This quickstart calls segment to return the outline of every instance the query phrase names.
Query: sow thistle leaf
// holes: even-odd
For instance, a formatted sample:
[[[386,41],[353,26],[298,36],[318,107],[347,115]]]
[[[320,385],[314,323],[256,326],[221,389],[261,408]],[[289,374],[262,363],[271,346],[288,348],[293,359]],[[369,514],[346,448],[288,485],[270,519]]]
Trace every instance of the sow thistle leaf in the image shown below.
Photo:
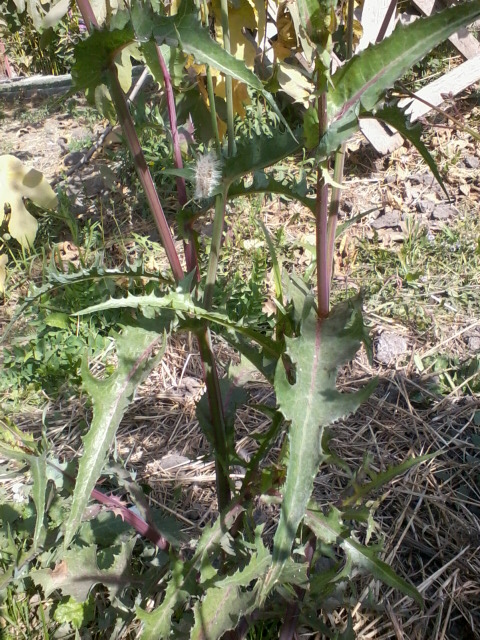
[[[340,393],[336,388],[337,368],[354,357],[361,343],[367,341],[361,313],[361,301],[357,298],[334,308],[326,319],[318,319],[313,308],[303,320],[300,338],[287,339],[287,354],[295,367],[295,384],[290,383],[283,362],[278,360],[274,384],[280,411],[291,424],[289,430],[290,454],[279,524],[274,539],[272,567],[263,585],[261,597],[262,602],[280,576],[283,568],[289,557],[298,527],[304,515],[313,487],[313,481],[320,463],[328,454],[322,451],[322,437],[326,426],[353,413],[362,402],[366,400],[375,388],[377,381],[373,380],[362,389],[354,393]]]
[[[114,373],[104,380],[98,380],[90,374],[86,358],[82,364],[82,377],[86,391],[91,396],[93,404],[93,417],[90,429],[84,440],[84,452],[80,460],[70,513],[66,524],[65,539],[65,546],[69,545],[81,521],[84,510],[104,465],[111,444],[124,413],[132,398],[136,388],[148,375],[163,356],[165,345],[164,336],[157,333],[163,329],[158,327],[154,329],[126,326],[116,340],[118,365]],[[153,355],[155,348],[164,346],[157,355]]]
[[[11,155],[1,155],[0,160],[0,225],[3,221],[5,216],[5,206],[9,205],[11,210],[8,228],[10,235],[18,241],[23,247],[27,248],[33,244],[37,232],[38,224],[34,217],[29,213],[24,204],[23,199],[28,198],[38,206],[45,209],[54,209],[57,205],[57,199],[56,195],[40,171],[27,167],[18,159]]]
[[[79,549],[70,550],[65,552],[62,558],[53,569],[32,570],[29,575],[35,583],[43,588],[45,596],[47,597],[55,590],[60,589],[64,595],[72,596],[77,602],[85,602],[93,586],[100,583],[105,584],[108,588],[112,599],[118,596],[123,589],[129,584],[129,571],[130,557],[135,543],[134,539],[118,548],[112,566],[104,570],[99,569],[97,563],[97,547],[93,545]]]
[[[47,467],[46,454],[42,453],[38,455],[30,455],[26,453],[25,448],[31,449],[25,438],[24,434],[20,435],[19,439],[23,446],[18,446],[20,442],[16,442],[9,431],[1,432],[0,447],[0,452],[8,459],[20,461],[29,465],[33,481],[32,496],[36,510],[36,520],[33,541],[33,549],[36,549],[45,533],[44,522],[46,501],[47,479]]]
[[[311,213],[315,213],[316,199],[307,195],[308,187],[305,177],[298,181],[292,180],[285,180],[281,182],[272,175],[261,171],[255,171],[252,182],[249,186],[245,186],[245,181],[233,184],[229,189],[228,194],[229,199],[240,196],[247,195],[251,195],[255,193],[276,193],[284,196],[288,198],[297,200],[310,209]]]
[[[205,565],[211,555],[216,552],[223,539],[243,510],[240,505],[236,505],[225,514],[222,514],[212,526],[206,526],[197,545],[195,555],[187,565],[177,560],[174,564],[171,578],[166,589],[165,595],[161,605],[151,612],[147,612],[137,607],[136,612],[137,616],[143,623],[143,629],[140,640],[157,640],[170,637],[172,615],[176,607],[186,602],[189,596],[189,591],[187,587],[192,580],[196,583],[196,576],[200,567]]]
[[[103,30],[94,30],[87,39],[79,41],[75,48],[75,63],[72,69],[72,78],[76,90],[83,90],[87,92],[87,96],[92,100],[96,86],[106,83],[106,72],[116,56],[125,46],[134,41],[134,32],[131,25],[127,24],[124,28],[111,31]]]
[[[144,296],[137,296],[129,295],[125,298],[113,299],[87,308],[73,315],[83,315],[100,311],[125,308],[137,308],[144,310],[149,308],[175,312],[180,319],[187,317],[209,321],[224,327],[229,331],[237,332],[260,345],[268,357],[278,358],[281,351],[281,345],[259,332],[239,322],[232,322],[227,313],[207,311],[195,303],[189,293],[184,293],[178,290],[161,297],[152,294]]]
[[[213,580],[214,586],[209,587],[203,600],[195,605],[194,610],[195,622],[190,638],[198,640],[217,640],[227,631],[236,627],[241,616],[247,615],[256,607],[257,589],[246,591],[241,587],[248,587],[252,581],[264,577],[271,563],[271,557],[261,538],[261,527],[257,527],[255,534],[255,549],[247,565],[233,574],[217,581]]]
[[[195,623],[190,636],[190,640],[217,640],[223,636],[225,632],[236,627],[240,618],[252,612],[256,606],[256,591],[242,591],[237,587],[231,585],[220,588],[213,587],[207,590],[206,596],[201,602],[196,604],[194,608]]]
[[[206,64],[228,76],[243,83],[261,93],[278,116],[287,129],[290,129],[288,124],[278,108],[272,96],[264,87],[260,79],[246,65],[244,61],[226,52],[222,46],[211,38],[208,29],[202,26],[198,16],[198,11],[193,0],[183,0],[180,5],[176,14],[169,17],[154,16],[153,36],[158,44],[167,44],[171,46],[179,45],[186,54],[191,54],[194,58],[196,63]]]
[[[159,45],[165,43],[171,45],[180,44],[183,51],[194,56],[197,63],[208,64],[216,69],[245,83],[260,92],[264,93],[263,85],[257,76],[245,66],[244,62],[227,53],[222,47],[210,37],[208,29],[202,26],[198,17],[198,13],[193,0],[184,0],[174,16],[168,17],[154,16],[153,36]]]
[[[252,136],[239,142],[237,146],[237,152],[235,156],[226,159],[223,168],[223,179],[226,184],[230,184],[250,172],[259,170],[273,165],[298,151],[300,147],[298,140],[289,131],[281,132],[277,129],[273,129],[270,135],[261,134]]]
[[[330,125],[317,150],[317,159],[324,158],[358,129],[358,114],[362,111],[369,112],[373,110],[387,90],[413,65],[420,60],[435,47],[460,28],[472,22],[480,16],[480,0],[474,0],[418,20],[411,24],[397,27],[390,37],[375,45],[369,47],[343,65],[332,77],[333,90],[329,92],[329,117]]]
[[[411,585],[393,571],[390,566],[378,558],[377,551],[362,544],[353,539],[348,528],[343,524],[341,511],[333,507],[326,516],[319,510],[308,509],[305,516],[305,522],[318,538],[329,545],[338,544],[344,551],[351,564],[372,575],[390,587],[397,589],[416,600],[423,607],[423,600],[419,592]]]

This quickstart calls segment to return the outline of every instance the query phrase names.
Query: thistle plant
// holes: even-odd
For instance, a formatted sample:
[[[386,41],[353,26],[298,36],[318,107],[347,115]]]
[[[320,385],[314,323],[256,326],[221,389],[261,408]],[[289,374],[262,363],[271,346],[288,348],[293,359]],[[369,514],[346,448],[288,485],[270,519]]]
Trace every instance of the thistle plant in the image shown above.
[[[146,295],[115,298],[76,312],[79,318],[113,309],[134,310],[117,340],[118,365],[114,374],[101,382],[91,376],[86,360],[82,369],[84,387],[93,402],[93,419],[84,440],[69,512],[59,534],[63,547],[56,557],[59,564],[79,555],[78,533],[87,504],[94,494],[118,427],[134,391],[158,363],[164,351],[166,336],[174,331],[193,332],[202,361],[206,391],[198,404],[197,417],[215,460],[218,518],[206,528],[187,559],[174,546],[152,566],[149,587],[139,591],[131,618],[141,622],[143,639],[172,637],[219,638],[236,629],[237,636],[277,599],[296,600],[282,619],[282,638],[294,638],[296,614],[315,574],[315,564],[324,548],[335,558],[340,548],[345,561],[337,560],[318,593],[320,605],[337,584],[362,569],[422,604],[422,597],[412,585],[395,574],[372,547],[358,541],[355,531],[365,512],[345,499],[323,510],[312,496],[314,479],[322,465],[338,463],[328,446],[331,428],[341,429],[341,420],[356,411],[375,389],[376,379],[354,392],[339,392],[336,383],[338,369],[354,358],[362,343],[369,353],[370,341],[363,323],[360,296],[330,307],[332,271],[346,140],[359,129],[360,118],[375,117],[397,128],[415,145],[440,183],[440,175],[419,134],[396,105],[386,101],[386,92],[409,68],[454,31],[480,17],[480,0],[472,1],[395,30],[391,37],[357,55],[353,55],[353,0],[348,0],[346,13],[347,59],[335,73],[331,72],[333,44],[341,14],[336,0],[302,0],[288,5],[296,43],[286,50],[300,52],[309,71],[294,69],[308,88],[306,106],[295,123],[287,119],[271,91],[283,92],[275,73],[286,70],[286,53],[277,57],[269,82],[264,83],[239,51],[247,50],[239,23],[247,13],[256,23],[258,40],[263,38],[266,20],[264,3],[203,2],[200,7],[191,0],[173,2],[169,16],[158,3],[134,1],[99,25],[89,0],[76,2],[90,36],[75,47],[74,89],[83,90],[104,114],[119,119],[175,281],[168,290],[163,286]],[[227,201],[255,193],[277,193],[306,205],[312,213],[316,242],[316,282],[313,286],[296,273],[283,273],[266,230],[275,275],[276,328],[267,334],[247,317],[238,322],[214,301]],[[207,203],[215,209],[207,273],[199,273],[201,261],[190,222],[183,236],[185,256],[179,254],[135,130],[122,85],[128,55],[144,62],[166,93],[180,215],[191,221]],[[260,407],[271,420],[271,427],[249,463],[240,489],[230,480],[235,458],[235,412],[246,397],[238,376],[220,377],[211,332],[217,332],[274,386],[277,408]],[[199,68],[200,99],[208,105],[213,133],[210,149],[183,165],[177,126],[178,79],[172,76],[166,60],[178,52]],[[268,453],[283,433],[288,444],[285,480],[267,488],[279,501],[279,515],[271,548],[265,543],[262,528],[255,526],[252,514],[255,498],[267,498],[257,482]],[[245,86],[274,111],[281,125],[267,132],[235,139],[234,121],[241,109],[234,96],[237,87]],[[315,158],[314,192],[306,195],[300,178],[287,186],[275,178],[274,165],[302,152]],[[367,486],[372,492],[423,458],[417,458],[379,475]],[[222,122],[216,109],[214,73],[224,80],[226,122]],[[38,497],[37,522],[43,519],[44,502]],[[222,28],[221,42],[211,34],[211,25]],[[289,86],[284,88],[295,101],[299,90]],[[140,524],[130,517],[129,522],[140,531]],[[165,540],[161,530],[152,539]]]

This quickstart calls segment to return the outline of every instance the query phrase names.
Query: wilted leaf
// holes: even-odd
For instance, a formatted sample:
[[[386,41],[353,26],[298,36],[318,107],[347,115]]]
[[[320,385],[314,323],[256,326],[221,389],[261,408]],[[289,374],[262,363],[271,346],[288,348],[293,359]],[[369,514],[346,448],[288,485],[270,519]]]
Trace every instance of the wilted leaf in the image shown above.
[[[40,171],[26,166],[17,158],[11,155],[1,155],[0,160],[0,225],[3,221],[5,216],[5,206],[9,205],[11,210],[8,228],[10,235],[18,241],[22,246],[27,247],[32,245],[36,235],[38,224],[34,217],[28,212],[23,201],[24,197],[29,199],[38,206],[45,209],[55,208],[57,204],[57,198],[54,192]]]
[[[8,262],[8,258],[5,254],[1,254],[3,255],[0,255],[0,293],[4,293],[5,289],[6,271],[6,266]]]

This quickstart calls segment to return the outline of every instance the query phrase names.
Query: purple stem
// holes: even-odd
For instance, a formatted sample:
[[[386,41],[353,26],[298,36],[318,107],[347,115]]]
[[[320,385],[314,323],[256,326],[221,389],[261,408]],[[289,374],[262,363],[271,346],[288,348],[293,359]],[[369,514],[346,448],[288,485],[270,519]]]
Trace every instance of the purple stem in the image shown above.
[[[156,48],[158,59],[163,75],[165,87],[172,139],[175,165],[177,169],[183,169],[183,163],[178,132],[175,101],[171,77],[160,48],[157,44]],[[193,236],[189,227],[186,228],[189,236],[188,241],[184,243],[185,258],[188,274],[195,269],[198,282],[200,280],[200,276],[198,263]],[[187,195],[185,181],[183,177],[177,176],[176,181],[179,204],[183,208],[187,202]]]
[[[158,196],[154,183],[137,136],[132,118],[129,111],[126,99],[119,82],[117,70],[112,57],[110,61],[111,91],[112,98],[131,154],[134,160],[135,167],[149,204],[150,209],[153,215],[175,279],[178,283],[184,278],[184,274],[175,245]],[[90,4],[88,0],[77,0],[78,6],[89,32],[98,26]]]
[[[149,524],[142,518],[127,508],[125,504],[118,498],[114,496],[109,496],[96,489],[92,489],[91,497],[104,505],[122,518],[123,521],[129,524],[141,535],[145,537],[163,551],[167,551],[170,546],[169,542],[165,539],[155,527]]]

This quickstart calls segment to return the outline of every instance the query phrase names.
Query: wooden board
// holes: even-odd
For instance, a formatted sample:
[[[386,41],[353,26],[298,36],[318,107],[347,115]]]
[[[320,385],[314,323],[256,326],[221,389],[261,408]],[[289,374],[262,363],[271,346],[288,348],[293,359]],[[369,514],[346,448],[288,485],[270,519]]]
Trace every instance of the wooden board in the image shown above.
[[[418,91],[415,95],[419,96],[434,106],[438,106],[445,101],[443,94],[449,94],[456,95],[471,85],[480,80],[480,55],[467,61],[434,81],[427,86]],[[411,103],[406,112],[410,115],[412,121],[416,120],[430,111],[430,107],[419,101],[411,98],[405,98],[398,103],[401,108]]]
[[[356,53],[363,50],[371,43],[375,43],[379,32],[392,0],[365,0],[361,12],[361,22],[363,31]],[[385,35],[385,37],[391,34],[395,26],[396,19],[394,12],[389,22]]]
[[[462,28],[448,39],[466,59],[467,59],[480,55],[480,42],[469,32],[467,28]],[[412,0],[412,3],[425,14],[429,15],[435,10],[440,10],[445,7],[436,0]],[[446,1],[444,5],[448,6],[453,3],[450,1]]]
[[[444,100],[441,94],[456,95],[480,79],[480,42],[466,29],[461,29],[449,38],[452,43],[467,61],[455,69],[447,73],[419,91],[417,95],[427,102],[438,107]],[[364,134],[378,152],[382,154],[388,153],[402,145],[403,140],[399,133],[384,128],[380,123],[375,124],[373,120],[364,120],[360,127]],[[362,13],[362,25],[371,42],[375,40],[389,5],[389,0],[373,0],[369,3],[365,0],[364,9],[368,13]],[[455,0],[412,0],[413,4],[426,15],[452,5]],[[430,107],[418,100],[407,98],[398,103],[402,108],[411,103],[407,111],[413,121],[431,111]],[[405,16],[403,22],[410,22],[416,17],[410,16]],[[371,20],[376,20],[376,25],[369,24]]]

